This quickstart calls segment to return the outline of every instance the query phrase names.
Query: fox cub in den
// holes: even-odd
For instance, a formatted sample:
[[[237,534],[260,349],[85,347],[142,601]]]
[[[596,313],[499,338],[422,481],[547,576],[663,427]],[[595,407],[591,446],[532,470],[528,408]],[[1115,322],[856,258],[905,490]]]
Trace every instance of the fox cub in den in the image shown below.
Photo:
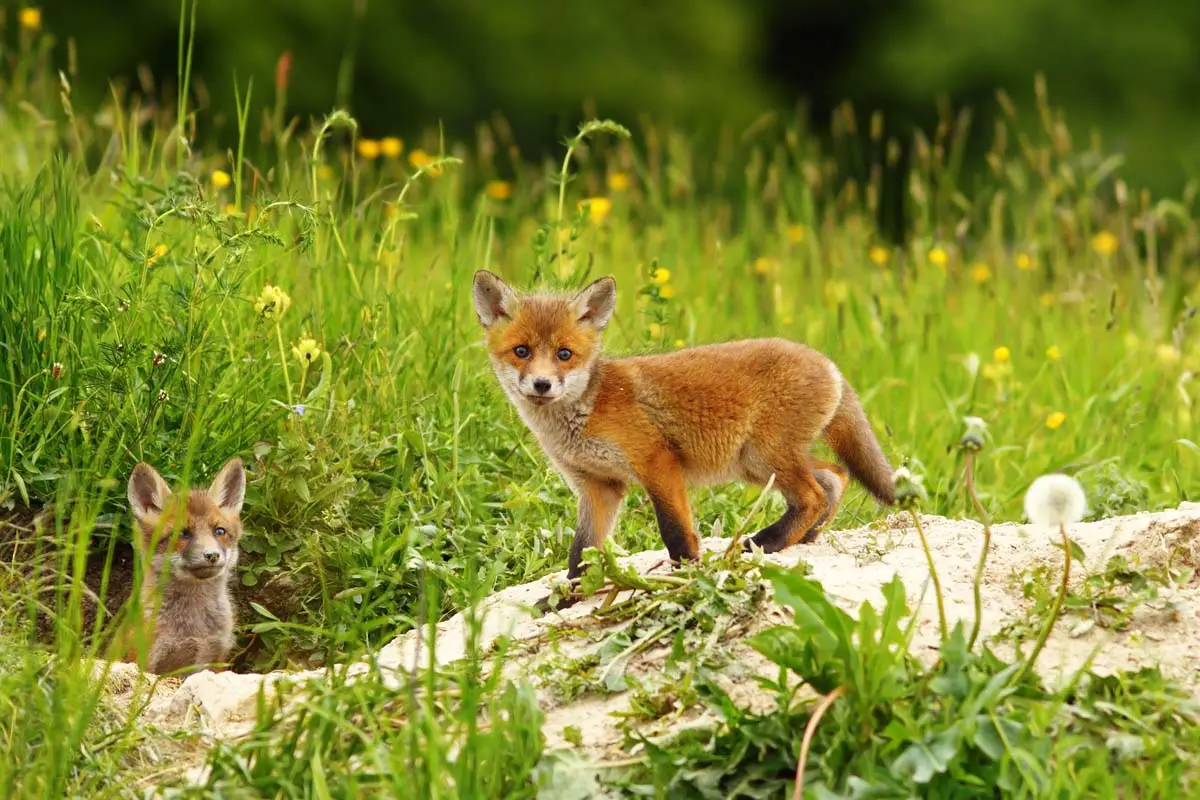
[[[673,561],[699,558],[700,547],[690,514],[686,487],[736,480],[765,485],[772,475],[788,506],[781,518],[758,532],[749,540],[768,553],[814,539],[818,528],[833,517],[845,493],[849,473],[885,505],[895,503],[893,471],[867,421],[857,395],[830,358],[803,345],[783,339],[752,339],[695,347],[664,354],[608,359],[601,355],[601,337],[615,309],[616,281],[602,277],[574,295],[544,293],[521,296],[493,273],[481,269],[474,277],[473,298],[497,381],[578,498],[578,520],[568,563],[568,579],[580,576],[582,550],[601,545],[614,526],[629,485],[636,480],[645,489],[654,508],[661,537]],[[824,438],[846,468],[807,454],[816,438]]]
[[[233,647],[234,614],[229,582],[238,561],[238,541],[242,529],[239,517],[244,502],[245,474],[241,459],[235,458],[226,463],[207,489],[191,489],[184,497],[173,494],[161,476],[149,464],[137,463],[128,482],[128,499],[139,528],[134,538],[138,551],[149,559],[140,600],[151,633],[148,659],[140,659],[136,642],[129,643],[128,658],[155,674],[184,673],[226,662]]]

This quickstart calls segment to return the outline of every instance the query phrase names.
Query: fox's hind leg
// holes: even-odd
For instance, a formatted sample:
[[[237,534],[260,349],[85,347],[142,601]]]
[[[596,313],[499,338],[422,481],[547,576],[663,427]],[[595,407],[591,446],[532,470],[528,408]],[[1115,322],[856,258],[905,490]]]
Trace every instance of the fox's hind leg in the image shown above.
[[[837,484],[837,476],[826,469],[812,470],[806,458],[799,463],[789,467],[775,470],[775,486],[785,498],[787,507],[783,515],[775,522],[759,531],[747,541],[746,546],[748,550],[751,542],[767,553],[777,552],[804,540],[809,531],[818,523],[830,517],[832,511],[836,511],[825,483]]]
[[[847,471],[838,465],[809,457],[809,464],[813,471],[814,479],[820,484],[826,495],[825,510],[801,539],[801,543],[809,543],[815,540],[820,530],[834,519],[845,494],[850,479]]]

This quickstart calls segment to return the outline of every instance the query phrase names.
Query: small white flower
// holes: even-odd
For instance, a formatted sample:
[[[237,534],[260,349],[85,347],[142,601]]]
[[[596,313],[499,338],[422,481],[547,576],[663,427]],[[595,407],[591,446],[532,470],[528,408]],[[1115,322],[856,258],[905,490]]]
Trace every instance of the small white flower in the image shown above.
[[[1078,522],[1088,510],[1085,492],[1077,480],[1069,476],[1061,474],[1042,475],[1032,482],[1025,496],[1025,510],[1027,518],[1035,525],[1054,526]]]

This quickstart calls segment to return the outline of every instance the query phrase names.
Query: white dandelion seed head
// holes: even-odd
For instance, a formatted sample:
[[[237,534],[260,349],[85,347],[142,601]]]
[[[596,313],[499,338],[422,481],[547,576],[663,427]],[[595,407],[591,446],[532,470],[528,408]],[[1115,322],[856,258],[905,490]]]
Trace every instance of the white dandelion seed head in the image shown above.
[[[1087,510],[1086,495],[1080,483],[1072,477],[1061,474],[1051,474],[1041,476],[1034,480],[1025,494],[1025,510],[1027,518],[1035,525],[1055,526],[1077,522],[1082,519]]]

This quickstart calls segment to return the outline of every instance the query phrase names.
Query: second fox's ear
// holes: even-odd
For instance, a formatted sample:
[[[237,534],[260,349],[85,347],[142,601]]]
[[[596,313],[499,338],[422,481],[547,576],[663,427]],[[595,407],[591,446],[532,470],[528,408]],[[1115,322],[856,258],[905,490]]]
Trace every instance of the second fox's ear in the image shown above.
[[[244,468],[241,459],[235,457],[225,464],[214,479],[208,491],[214,502],[223,510],[234,515],[238,515],[242,509],[244,500],[246,482]]]
[[[481,325],[485,328],[490,328],[501,316],[510,318],[517,303],[516,293],[498,276],[486,270],[478,270],[475,275],[473,283],[473,296],[474,306]]]
[[[593,282],[579,292],[574,299],[579,321],[589,323],[602,332],[607,326],[615,310],[616,294],[616,283],[612,277],[604,277]]]
[[[143,462],[135,466],[128,481],[127,496],[133,513],[140,521],[161,514],[171,493],[166,483],[154,468]]]

